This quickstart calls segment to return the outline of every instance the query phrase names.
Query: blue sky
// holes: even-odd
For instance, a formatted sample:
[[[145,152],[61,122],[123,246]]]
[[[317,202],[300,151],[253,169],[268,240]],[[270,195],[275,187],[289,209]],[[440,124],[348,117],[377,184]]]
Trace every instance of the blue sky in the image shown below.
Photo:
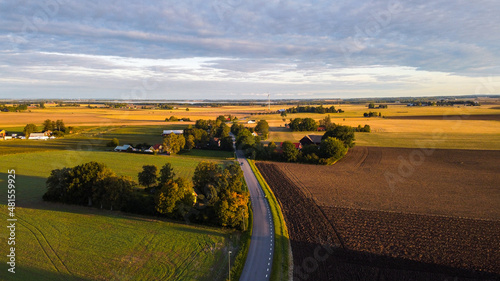
[[[0,1],[0,98],[102,98],[125,99],[227,99],[276,98],[340,98],[488,94],[500,94],[500,5],[499,1],[351,1],[272,1],[217,0],[213,1],[96,1],[49,0],[37,1]]]

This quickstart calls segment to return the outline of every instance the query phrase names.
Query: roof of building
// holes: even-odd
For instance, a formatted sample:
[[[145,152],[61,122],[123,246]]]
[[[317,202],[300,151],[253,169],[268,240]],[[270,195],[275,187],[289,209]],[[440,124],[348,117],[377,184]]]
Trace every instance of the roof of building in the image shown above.
[[[184,132],[184,130],[163,130],[162,136],[163,135],[167,135],[173,133],[178,135],[179,134],[183,134]]]
[[[310,141],[315,144],[320,144],[321,142],[322,136],[320,135],[306,135],[308,136],[304,136],[300,141],[302,143],[304,139],[306,139]]]
[[[126,144],[128,145],[124,145],[115,147],[115,150],[127,150],[127,149],[132,147],[133,146]]]

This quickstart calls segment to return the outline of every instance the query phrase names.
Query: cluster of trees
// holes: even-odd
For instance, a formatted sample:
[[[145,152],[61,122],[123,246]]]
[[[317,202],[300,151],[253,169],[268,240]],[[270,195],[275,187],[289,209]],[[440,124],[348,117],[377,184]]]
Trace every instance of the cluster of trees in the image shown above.
[[[368,107],[369,109],[382,108],[386,108],[389,106],[382,104],[378,105],[378,106],[374,104],[376,103],[369,103]]]
[[[183,121],[191,121],[190,118],[182,117],[184,118],[178,118],[174,116],[170,116],[170,117],[165,119],[166,122],[170,122]]]
[[[49,119],[47,119],[42,123],[43,129],[41,130],[45,131],[49,131],[47,130],[54,131],[58,131],[64,133],[69,133],[70,130],[69,127],[66,127],[63,120],[62,119],[60,120],[53,121]]]
[[[303,113],[301,112],[308,113],[318,113],[322,114],[327,113],[341,113],[344,111],[340,109],[337,110],[334,106],[327,107],[323,107],[323,105],[317,106],[310,106],[306,105],[308,106],[302,106],[292,107],[285,110],[286,113]]]
[[[314,119],[310,118],[293,118],[295,119],[290,119],[290,121],[289,126],[292,131],[316,131],[318,128],[318,124]]]
[[[371,127],[369,125],[365,124],[363,127],[360,125],[359,125],[355,128],[353,129],[357,132],[371,132]]]
[[[362,115],[365,117],[382,117],[382,116],[381,112],[373,112],[369,111],[371,112],[366,112]]]
[[[20,111],[27,110],[28,106],[27,104],[19,104],[11,106],[8,106],[4,104],[0,104],[0,111],[5,112],[15,112]]]
[[[42,198],[47,201],[53,201],[79,205],[98,206],[101,208],[118,209],[122,208],[127,201],[133,189],[137,185],[130,178],[121,176],[119,177],[102,163],[90,162],[70,168],[54,169],[46,181],[47,191]]]
[[[297,162],[313,164],[331,164],[342,158],[354,144],[354,131],[352,127],[346,126],[335,125],[325,132],[319,145],[312,144],[304,146],[299,150],[291,141],[286,141],[281,144],[281,148],[277,146],[273,141],[266,146],[260,143],[257,143],[250,147],[246,147],[246,152],[249,157],[253,157],[257,159],[290,162]]]
[[[43,200],[73,204],[83,205],[148,215],[155,215],[164,216],[174,219],[184,219],[190,221],[239,229],[246,230],[248,223],[248,214],[249,195],[244,183],[243,174],[239,165],[235,163],[223,167],[211,162],[200,162],[197,166],[192,181],[182,177],[177,177],[170,163],[166,163],[159,171],[155,165],[145,165],[138,175],[139,184],[127,177],[118,176],[103,164],[95,162],[90,162],[70,168],[54,169],[46,182],[47,191],[43,196]]]
[[[58,102],[56,106],[57,107],[80,107],[81,105],[79,103],[73,102],[68,103]]]
[[[189,150],[194,148],[205,149],[209,149],[229,151],[234,151],[232,137],[228,134],[231,132],[231,128],[226,124],[227,118],[223,116],[219,116],[216,120],[207,120],[201,119],[197,120],[194,127],[190,125],[184,131],[183,135],[177,135],[172,133],[164,137],[163,142],[164,149],[172,153],[178,153],[180,150],[185,149]],[[264,132],[265,128],[262,129]]]

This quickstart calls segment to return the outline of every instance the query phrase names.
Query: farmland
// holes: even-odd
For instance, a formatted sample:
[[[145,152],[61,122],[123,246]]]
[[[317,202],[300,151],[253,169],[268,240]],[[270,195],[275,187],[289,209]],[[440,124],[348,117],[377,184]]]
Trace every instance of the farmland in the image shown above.
[[[52,141],[31,141],[21,140],[5,141],[0,144],[2,155],[0,182],[3,186],[7,182],[7,169],[16,169],[16,215],[19,223],[16,231],[18,242],[17,252],[18,260],[16,275],[5,276],[5,270],[0,275],[1,280],[134,280],[138,279],[157,280],[225,280],[227,273],[227,250],[232,249],[236,254],[240,246],[240,234],[234,231],[210,227],[188,225],[154,217],[147,217],[85,207],[43,202],[42,197],[46,190],[45,182],[52,169],[69,167],[91,161],[103,162],[119,175],[130,176],[137,181],[137,175],[144,165],[156,165],[160,167],[167,162],[171,163],[177,176],[191,178],[198,162],[204,160],[225,163],[226,154],[219,155],[214,152],[195,152],[180,156],[159,156],[109,152],[100,139],[91,137],[90,132],[89,137],[75,136]],[[149,139],[129,128],[117,130],[120,136],[126,135],[130,139],[138,137]],[[7,245],[7,232],[1,231],[0,244]],[[0,196],[7,199],[7,188],[1,188]],[[7,217],[7,212],[0,215],[4,221]],[[0,261],[7,262],[5,254]],[[25,147],[34,147],[26,152]]]
[[[355,147],[348,156],[333,166],[316,166],[312,165],[258,162],[257,165],[283,206],[283,211],[290,235],[294,261],[294,275],[297,280],[349,280],[370,279],[377,275],[376,280],[445,280],[454,276],[458,280],[492,278],[499,277],[500,244],[500,214],[497,207],[500,203],[498,151],[433,150],[420,165],[414,167],[413,173],[404,175],[403,181],[390,186],[384,176],[385,171],[392,171],[398,175],[399,157],[408,157],[416,149],[364,147]]]

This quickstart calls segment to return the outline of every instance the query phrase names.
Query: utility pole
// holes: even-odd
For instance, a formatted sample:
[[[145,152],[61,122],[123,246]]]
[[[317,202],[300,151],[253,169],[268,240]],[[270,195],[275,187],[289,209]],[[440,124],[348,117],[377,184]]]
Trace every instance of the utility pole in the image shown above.
[[[230,268],[230,258],[232,251],[229,251],[228,254],[229,254],[228,265],[229,265],[228,269],[229,277],[229,281],[231,281],[231,277],[230,270],[231,266]]]

